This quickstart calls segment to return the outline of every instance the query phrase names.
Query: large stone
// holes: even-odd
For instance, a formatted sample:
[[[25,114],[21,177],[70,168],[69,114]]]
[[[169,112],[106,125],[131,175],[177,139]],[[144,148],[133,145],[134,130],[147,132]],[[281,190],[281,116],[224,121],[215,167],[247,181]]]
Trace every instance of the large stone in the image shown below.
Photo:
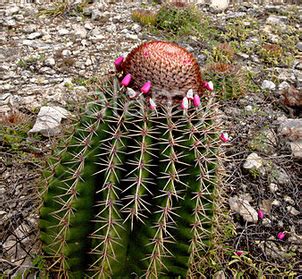
[[[55,106],[53,107],[42,106],[38,114],[36,122],[33,127],[29,132],[30,133],[40,133],[45,136],[47,137],[56,135],[60,133],[61,129],[61,123],[62,119],[66,119],[70,114],[68,111],[63,108]]]
[[[296,46],[299,51],[302,51],[302,42],[298,42]]]
[[[18,6],[14,5],[9,7],[8,7],[5,12],[6,17],[7,16],[10,16],[16,14],[20,11],[20,8]]]
[[[292,155],[296,158],[297,158],[301,159],[302,157],[302,141],[294,141],[296,142],[292,142],[291,141],[290,146],[292,153]]]
[[[258,214],[256,210],[250,205],[248,201],[237,196],[233,196],[235,197],[230,197],[229,202],[230,207],[233,212],[237,212],[238,213],[242,216],[244,220],[248,222],[255,223],[258,221]]]
[[[229,0],[212,0],[210,5],[214,10],[221,11],[226,10],[224,9],[228,8],[229,4]]]
[[[42,37],[43,34],[40,32],[34,32],[30,34],[27,36],[27,39],[32,40],[34,40],[38,38]]]
[[[259,155],[255,153],[251,153],[246,159],[246,160],[243,166],[244,169],[250,170],[254,169],[259,170],[263,165],[263,160]]]
[[[288,23],[288,17],[284,16],[281,16],[271,15],[267,18],[266,22],[267,24],[274,25],[283,25]]]
[[[261,88],[264,90],[274,90],[276,87],[275,83],[271,82],[273,81],[264,80],[262,83]]]
[[[281,135],[287,139],[293,141],[302,141],[302,119],[284,119],[280,124],[279,131],[280,135]]]

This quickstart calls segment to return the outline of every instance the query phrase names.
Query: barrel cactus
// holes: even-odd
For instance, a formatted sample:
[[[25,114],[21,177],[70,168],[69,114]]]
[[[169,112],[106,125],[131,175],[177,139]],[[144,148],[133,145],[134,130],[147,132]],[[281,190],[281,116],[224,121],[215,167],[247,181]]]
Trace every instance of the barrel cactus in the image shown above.
[[[88,103],[81,117],[68,138],[64,139],[49,161],[50,165],[45,174],[47,183],[43,196],[43,204],[41,208],[40,228],[44,254],[52,271],[58,273],[58,278],[146,278],[173,278],[198,277],[198,263],[211,243],[212,221],[215,210],[214,204],[219,175],[219,124],[217,120],[217,105],[211,92],[211,84],[202,81],[197,62],[190,53],[174,44],[161,42],[150,42],[142,45],[132,51],[126,59],[120,57],[114,62],[118,71],[100,85],[92,101]],[[168,91],[176,93],[169,98]],[[143,55],[147,49],[148,55]]]

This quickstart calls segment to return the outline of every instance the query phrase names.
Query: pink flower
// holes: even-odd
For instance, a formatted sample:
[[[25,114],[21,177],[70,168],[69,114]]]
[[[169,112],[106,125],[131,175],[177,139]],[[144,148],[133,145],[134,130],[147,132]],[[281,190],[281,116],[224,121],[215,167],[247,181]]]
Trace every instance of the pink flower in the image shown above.
[[[222,134],[221,132],[220,139],[225,143],[229,141],[229,137],[228,133],[224,132]]]
[[[149,100],[150,106],[148,107],[152,110],[155,110],[156,108],[156,104],[154,100],[150,98]]]
[[[258,210],[258,219],[261,220],[264,218],[264,212],[262,210]]]
[[[114,62],[115,67],[117,71],[120,71],[121,69],[121,65],[124,60],[124,57],[123,56],[119,56]]]
[[[186,97],[184,97],[181,103],[181,108],[184,110],[188,109],[189,105],[188,98]]]
[[[242,251],[236,251],[235,254],[240,257],[241,256],[245,253]]]
[[[126,87],[130,84],[132,78],[131,74],[127,74],[123,79],[121,82],[122,85]]]
[[[280,232],[277,234],[277,238],[280,240],[283,240],[285,237],[285,232]]]
[[[194,107],[199,107],[201,103],[199,95],[195,94],[193,99],[193,103]]]
[[[212,82],[213,81],[208,81],[210,82],[204,82],[203,87],[204,85],[204,88],[210,91],[213,91],[214,90],[214,86]]]
[[[148,81],[141,87],[141,92],[145,94],[146,94],[150,91],[151,87],[151,83],[152,82]]]
[[[193,96],[194,94],[192,89],[189,89],[186,95],[186,96],[189,100],[193,100]]]

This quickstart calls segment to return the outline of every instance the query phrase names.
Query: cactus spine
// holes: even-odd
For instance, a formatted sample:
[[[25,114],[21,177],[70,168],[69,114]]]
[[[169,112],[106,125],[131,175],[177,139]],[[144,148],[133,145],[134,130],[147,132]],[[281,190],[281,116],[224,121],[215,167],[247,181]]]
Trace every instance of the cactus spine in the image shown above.
[[[184,112],[180,110],[178,105],[159,104],[156,110],[150,110],[146,104],[143,95],[131,101],[125,94],[126,89],[120,86],[117,76],[102,84],[94,101],[89,104],[76,128],[54,159],[50,160],[52,166],[47,173],[48,184],[41,213],[41,238],[45,255],[49,257],[52,270],[65,278],[83,278],[87,276],[94,278],[131,278],[135,277],[158,278],[196,277],[198,259],[203,255],[211,241],[213,206],[219,160],[219,125],[216,120],[217,116],[217,105],[211,95],[202,97],[203,105],[197,108],[190,108]]]

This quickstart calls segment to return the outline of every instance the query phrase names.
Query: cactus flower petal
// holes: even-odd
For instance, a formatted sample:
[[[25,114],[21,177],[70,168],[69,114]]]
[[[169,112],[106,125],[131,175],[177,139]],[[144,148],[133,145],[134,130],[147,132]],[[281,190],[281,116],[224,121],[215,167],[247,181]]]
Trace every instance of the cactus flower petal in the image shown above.
[[[149,101],[150,105],[149,107],[151,110],[155,110],[156,108],[156,103],[155,102],[151,97]]]
[[[186,95],[186,96],[189,100],[193,100],[194,96],[193,98],[194,94],[192,89],[189,89]]]
[[[193,99],[193,103],[194,107],[199,107],[201,103],[199,95],[195,94]]]
[[[151,83],[152,82],[148,81],[141,87],[141,92],[145,94],[146,94],[150,91],[151,87]]]
[[[123,56],[119,56],[114,62],[115,67],[117,71],[120,71],[121,69],[121,64],[123,63],[124,59],[124,57]]]
[[[132,78],[131,74],[127,74],[123,79],[121,82],[122,85],[126,87],[130,84]]]
[[[258,210],[258,219],[261,220],[264,218],[264,212],[262,210]]]
[[[128,86],[126,93],[127,94],[129,98],[133,98],[137,96],[137,95],[136,91],[129,87]]]
[[[221,133],[220,137],[221,141],[223,141],[225,143],[229,141],[229,137],[228,133],[224,132],[222,133]]]
[[[181,107],[183,110],[187,110],[189,106],[189,102],[187,97],[184,97],[181,103]]]
[[[280,240],[283,240],[285,237],[285,232],[280,232],[277,234],[277,238]]]
[[[208,91],[213,91],[214,90],[214,86],[212,81],[208,81],[210,82],[204,82],[204,84],[203,84],[205,89],[210,90]]]

